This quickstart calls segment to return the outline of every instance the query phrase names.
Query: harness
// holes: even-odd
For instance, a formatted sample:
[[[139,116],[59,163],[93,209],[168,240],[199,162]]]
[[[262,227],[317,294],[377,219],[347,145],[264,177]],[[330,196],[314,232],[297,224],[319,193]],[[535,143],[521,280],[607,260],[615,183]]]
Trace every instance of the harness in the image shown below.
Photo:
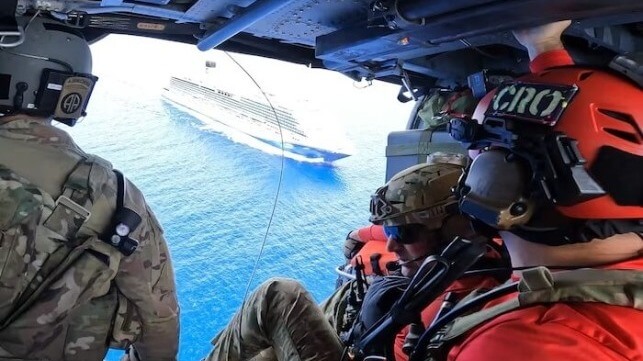
[[[434,255],[427,257],[397,301],[387,307],[388,311],[355,338],[351,337],[347,343],[348,347],[345,353],[351,360],[364,360],[368,358],[392,359],[392,341],[397,333],[406,325],[415,323],[424,308],[447,289],[449,285],[462,276],[467,269],[471,268],[486,251],[486,243],[479,239],[471,241],[457,237],[454,241],[447,245],[440,255]],[[460,262],[453,262],[456,258]]]
[[[487,292],[475,291],[463,299],[449,312],[435,321],[431,327],[421,336],[408,361],[445,360],[451,345],[459,338],[484,323],[505,313],[539,304],[565,302],[569,303],[588,302],[634,308],[643,311],[643,271],[630,270],[581,269],[568,271],[552,272],[544,266],[523,271],[521,281],[509,283]],[[510,293],[515,293],[515,297],[489,308],[483,309],[467,315],[462,315],[484,305],[489,301]]]
[[[38,300],[42,293],[68,269],[83,253],[88,252],[107,263],[106,255],[97,250],[102,248],[95,243],[101,241],[114,247],[124,256],[128,256],[134,252],[138,245],[137,241],[129,237],[130,233],[140,224],[141,218],[136,212],[124,206],[126,189],[123,175],[119,171],[113,170],[117,179],[117,186],[116,209],[111,219],[111,223],[106,232],[97,238],[81,234],[81,228],[91,215],[92,201],[92,182],[91,175],[93,167],[98,166],[105,167],[101,159],[93,156],[88,156],[82,158],[75,166],[68,176],[63,185],[61,195],[56,199],[54,209],[41,225],[65,241],[61,246],[48,256],[36,273],[31,275],[27,274],[25,278],[28,282],[20,296],[14,301],[11,310],[0,319],[0,330],[4,329],[32,306]]]

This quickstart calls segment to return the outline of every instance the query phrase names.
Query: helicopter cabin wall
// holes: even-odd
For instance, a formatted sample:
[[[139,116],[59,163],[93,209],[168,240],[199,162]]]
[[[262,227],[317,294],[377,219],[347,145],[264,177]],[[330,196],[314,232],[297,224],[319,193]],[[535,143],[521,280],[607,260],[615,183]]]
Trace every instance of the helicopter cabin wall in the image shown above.
[[[429,155],[435,152],[460,153],[466,154],[466,150],[450,136],[445,127],[423,129],[416,129],[391,132],[388,136],[386,150],[386,183],[395,174],[411,166],[421,163],[426,162]]]

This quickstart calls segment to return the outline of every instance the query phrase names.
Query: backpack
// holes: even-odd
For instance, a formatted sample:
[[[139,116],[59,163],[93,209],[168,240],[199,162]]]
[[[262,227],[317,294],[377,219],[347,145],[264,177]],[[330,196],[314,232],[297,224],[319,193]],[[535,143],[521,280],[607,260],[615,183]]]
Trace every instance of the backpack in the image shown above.
[[[141,223],[141,216],[124,205],[126,191],[124,177],[106,161],[94,156],[84,156],[75,166],[61,186],[62,192],[56,200],[48,193],[3,165],[0,166],[0,332],[6,330],[17,339],[21,340],[34,330],[11,329],[11,325],[33,307],[46,302],[68,301],[70,309],[57,314],[52,313],[51,318],[63,318],[101,297],[107,298],[115,305],[106,323],[106,328],[113,328],[113,333],[118,333],[122,322],[115,314],[128,315],[124,318],[133,318],[131,307],[112,286],[112,281],[116,275],[121,259],[131,254],[137,248],[137,242],[128,236]],[[116,198],[116,209],[104,234],[93,234],[80,228],[92,215],[92,202],[96,197]],[[105,177],[113,171],[116,175],[116,194],[105,194],[112,189],[104,185]],[[69,291],[60,284],[70,281],[61,277],[71,277],[79,290],[71,297],[61,293]],[[13,354],[31,354],[31,350],[20,344],[6,346],[2,346]],[[117,346],[124,347],[118,340],[112,340]],[[46,319],[43,327],[48,327]],[[31,322],[30,327],[38,327]]]

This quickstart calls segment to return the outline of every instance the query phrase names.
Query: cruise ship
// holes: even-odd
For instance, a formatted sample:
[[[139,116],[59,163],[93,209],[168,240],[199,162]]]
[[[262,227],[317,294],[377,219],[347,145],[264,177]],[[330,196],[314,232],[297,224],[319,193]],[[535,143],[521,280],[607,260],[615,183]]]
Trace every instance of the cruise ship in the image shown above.
[[[186,77],[172,76],[168,87],[163,90],[163,97],[170,102],[202,115],[199,119],[204,122],[215,121],[242,132],[271,146],[283,150],[286,154],[291,153],[298,159],[327,162],[332,162],[350,156],[350,146],[344,141],[340,141],[336,134],[328,134],[324,135],[317,129],[307,132],[295,115],[294,111],[274,102],[248,96],[235,94],[229,91],[196,81]],[[313,121],[308,119],[309,124]]]

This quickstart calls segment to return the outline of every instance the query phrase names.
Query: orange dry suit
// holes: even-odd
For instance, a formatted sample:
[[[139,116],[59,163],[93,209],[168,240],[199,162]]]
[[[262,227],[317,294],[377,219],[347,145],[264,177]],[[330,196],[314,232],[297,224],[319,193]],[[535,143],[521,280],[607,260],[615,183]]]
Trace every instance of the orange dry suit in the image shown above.
[[[377,254],[381,255],[378,259],[381,267],[396,259],[395,253],[386,250],[387,239],[384,233],[382,225],[371,225],[360,228],[355,232],[349,233],[358,237],[352,237],[357,241],[363,243],[355,256],[351,259],[351,263],[354,267],[359,256],[365,264],[365,275],[374,275],[373,264],[370,260],[372,255]],[[477,275],[475,276],[465,276],[453,283],[445,292],[422,311],[421,316],[422,323],[424,327],[428,327],[437,316],[445,300],[446,295],[450,294],[450,298],[455,303],[474,290],[482,288],[487,289],[498,286],[503,279],[499,280],[495,277],[484,275]],[[396,361],[408,361],[408,356],[403,350],[409,331],[409,326],[407,326],[396,335],[394,347],[394,353]],[[501,256],[499,252],[490,247],[484,259],[492,263],[497,264],[501,264]],[[498,239],[497,243],[502,243]]]
[[[628,307],[592,302],[579,302],[577,303],[553,303],[534,305],[506,313],[496,317],[477,328],[450,350],[447,359],[452,361],[533,360],[554,360],[577,361],[595,360],[608,361],[643,360],[643,313],[640,306]],[[612,265],[606,268],[610,270],[643,270],[643,257]],[[516,294],[512,294],[489,303],[484,307],[487,309],[516,298]],[[636,289],[632,292],[628,297],[637,297]],[[641,296],[639,287],[638,302]]]
[[[486,304],[480,313],[497,314],[477,323],[477,327],[466,326],[461,338],[452,338],[446,359],[452,361],[479,361],[512,360],[530,361],[553,360],[578,361],[594,360],[609,361],[643,360],[643,262],[643,256],[604,267],[560,272],[544,272],[547,277],[540,277],[543,269],[525,273],[521,276],[520,294],[514,293],[494,300]],[[539,55],[530,65],[531,72],[539,72],[555,66],[566,66],[574,64],[566,50],[556,50]],[[511,309],[501,309],[513,301],[522,305]],[[558,277],[566,272],[566,277]]]
[[[445,290],[445,292],[428,305],[421,313],[421,319],[424,327],[427,328],[436,318],[440,314],[444,312],[443,308],[448,294],[449,303],[454,303],[459,301],[472,292],[477,289],[490,289],[496,287],[507,278],[498,277],[501,273],[496,276],[486,275],[478,275],[464,276],[457,280]],[[409,325],[396,335],[394,349],[395,361],[406,361],[410,358],[403,350],[409,331]],[[502,265],[501,255],[496,249],[489,247],[487,252],[479,265],[485,268],[493,266],[482,266],[483,263]],[[500,240],[493,240],[495,242]]]

